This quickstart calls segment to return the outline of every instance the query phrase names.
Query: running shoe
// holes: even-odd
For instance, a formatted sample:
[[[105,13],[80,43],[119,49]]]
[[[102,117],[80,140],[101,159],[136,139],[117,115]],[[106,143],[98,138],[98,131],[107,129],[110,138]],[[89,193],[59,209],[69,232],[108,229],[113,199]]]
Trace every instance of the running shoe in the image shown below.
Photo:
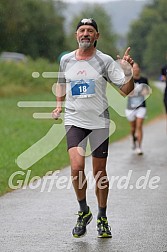
[[[101,217],[97,219],[97,225],[98,237],[101,238],[112,238],[111,229],[111,228],[108,224],[107,218],[105,217]]]
[[[136,150],[136,154],[141,155],[143,155],[143,150],[142,152],[141,148],[136,148],[135,152]]]
[[[77,222],[75,226],[72,231],[72,233],[75,238],[79,238],[84,236],[86,233],[86,227],[91,221],[93,217],[91,212],[90,209],[90,207],[88,213],[85,213],[81,211],[80,212],[79,210],[77,215],[79,216],[77,220]]]

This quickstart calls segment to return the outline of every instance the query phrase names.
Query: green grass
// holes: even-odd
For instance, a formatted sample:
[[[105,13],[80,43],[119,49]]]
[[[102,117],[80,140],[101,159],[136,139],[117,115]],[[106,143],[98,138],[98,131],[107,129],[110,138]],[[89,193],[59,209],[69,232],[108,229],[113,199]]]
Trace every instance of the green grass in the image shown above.
[[[0,103],[0,110],[1,118],[0,125],[1,129],[0,134],[1,143],[0,150],[1,155],[0,158],[0,195],[11,190],[8,187],[8,180],[11,174],[16,171],[21,171],[22,169],[18,167],[15,161],[18,156],[25,150],[42,138],[42,137],[46,135],[49,130],[55,122],[55,121],[47,119],[46,121],[41,119],[37,120],[32,117],[34,112],[51,112],[53,108],[21,108],[17,107],[17,102],[26,100],[43,100],[54,101],[55,97],[51,94],[47,93],[42,93],[35,95],[31,95],[21,96],[9,98],[1,98]],[[37,175],[42,176],[48,171],[54,171],[63,167],[68,164],[68,157],[66,149],[66,144],[64,139],[61,144],[57,148],[31,167],[32,171],[31,173],[31,177]],[[17,176],[17,179],[24,178],[23,176]],[[16,180],[14,182],[16,185]]]
[[[34,119],[32,115],[35,112],[51,112],[53,108],[19,108],[16,104],[20,101],[54,101],[55,98],[51,91],[47,92],[42,91],[36,92],[33,94],[20,95],[9,97],[1,97],[0,102],[0,112],[1,118],[0,125],[1,129],[0,134],[1,143],[0,150],[0,196],[11,190],[8,185],[9,178],[14,172],[21,171],[25,173],[24,175],[17,175],[13,181],[13,184],[17,185],[17,180],[19,179],[24,180],[27,170],[23,170],[19,168],[15,161],[20,154],[43,137],[55,123],[55,121],[51,119]],[[45,175],[47,171],[55,171],[69,165],[69,160],[66,148],[66,142],[64,138],[61,143],[53,150],[28,169],[31,170],[31,178],[37,175],[41,177]],[[153,87],[153,92],[147,101],[148,109],[148,118],[144,121],[146,123],[164,112],[162,98],[162,94],[160,91]],[[129,125],[125,117],[119,116],[114,110],[110,109],[111,118],[116,123],[116,130],[110,138],[111,143],[112,142],[116,141],[128,135],[130,130]]]
[[[3,97],[11,97],[15,95],[32,93],[41,91],[50,91],[51,88],[53,84],[53,79],[47,79],[42,77],[42,73],[45,72],[57,72],[58,70],[58,64],[54,63],[50,64],[47,60],[41,59],[33,60],[29,58],[27,62],[25,63],[21,62],[17,63],[13,62],[4,62],[0,61],[0,70],[1,68],[0,75],[0,96]],[[39,73],[39,77],[37,78],[33,78],[32,75],[33,72],[37,72]]]

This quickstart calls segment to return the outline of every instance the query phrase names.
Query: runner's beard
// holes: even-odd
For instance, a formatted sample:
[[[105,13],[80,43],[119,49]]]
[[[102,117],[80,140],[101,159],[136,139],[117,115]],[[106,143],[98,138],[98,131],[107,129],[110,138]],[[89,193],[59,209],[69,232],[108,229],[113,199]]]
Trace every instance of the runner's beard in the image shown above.
[[[80,41],[79,43],[79,47],[83,49],[88,49],[91,45],[91,43],[86,41]]]

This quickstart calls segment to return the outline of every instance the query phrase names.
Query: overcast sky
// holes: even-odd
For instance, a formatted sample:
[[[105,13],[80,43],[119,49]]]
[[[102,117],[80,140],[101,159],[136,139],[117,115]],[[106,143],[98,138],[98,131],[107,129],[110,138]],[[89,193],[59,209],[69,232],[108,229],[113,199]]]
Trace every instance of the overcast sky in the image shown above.
[[[76,2],[74,3],[81,2],[90,2],[88,3],[95,2],[100,2],[103,3],[101,2],[115,1],[121,1],[119,0],[90,0],[92,1],[88,0],[78,0],[80,1],[76,0],[64,0],[62,1],[69,2]]]
[[[121,0],[90,0],[92,1],[88,0],[78,0],[80,1],[76,0],[63,0],[61,1],[68,2],[76,2],[74,3],[81,2],[90,2],[88,3],[93,2],[100,2],[100,3],[104,2],[117,1],[123,1]],[[130,0],[133,1],[145,1],[143,0]],[[125,1],[127,0],[123,0]]]

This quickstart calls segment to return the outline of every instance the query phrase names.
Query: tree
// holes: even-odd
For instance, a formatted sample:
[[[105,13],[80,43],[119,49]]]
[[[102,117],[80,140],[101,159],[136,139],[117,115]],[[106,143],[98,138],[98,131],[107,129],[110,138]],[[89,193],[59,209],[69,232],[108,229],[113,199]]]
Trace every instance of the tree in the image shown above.
[[[6,0],[1,0],[0,9],[1,18],[0,27],[2,30],[2,39],[0,42],[0,50],[7,50],[25,53],[35,58],[40,57],[45,57],[52,60],[55,60],[63,49],[65,40],[65,35],[63,27],[64,18],[60,15],[58,9],[58,5],[51,0],[43,1],[45,0],[12,0],[4,1]]]
[[[143,57],[143,64],[146,69],[147,67],[147,71],[150,76],[154,76],[155,74],[155,70],[157,75],[160,75],[160,69],[163,64],[165,64],[165,58],[167,54],[167,46],[166,42],[167,36],[167,31],[166,27],[167,27],[166,23],[160,23],[162,24],[158,24],[154,25],[151,31],[147,37],[147,44],[150,45],[146,48],[145,53]]]
[[[116,48],[116,43],[117,37],[112,30],[112,26],[111,19],[110,17],[100,5],[88,5],[81,13],[73,18],[71,26],[72,28],[67,39],[69,41],[70,41],[68,50],[73,50],[77,47],[77,43],[74,38],[75,29],[79,21],[83,18],[92,18],[97,22],[99,31],[100,33],[100,37],[97,44],[97,48],[105,53],[109,54],[115,58],[118,52]]]
[[[159,17],[155,10],[149,7],[146,7],[141,14],[138,20],[134,21],[131,26],[130,32],[128,34],[128,43],[131,47],[131,54],[135,60],[136,61],[141,65],[139,66],[143,66],[143,53],[146,47],[147,41],[147,36],[149,32],[152,28],[153,23],[156,22],[154,23],[158,22]]]
[[[19,46],[19,39],[18,32],[19,34],[19,29],[24,21],[23,22],[24,18],[21,12],[23,6],[23,2],[8,0],[9,1],[1,0],[0,5],[0,28],[1,32],[0,49],[3,50],[10,50],[17,51]]]
[[[132,48],[132,55],[135,61],[137,61],[146,72],[147,73],[155,77],[159,74],[161,63],[164,62],[164,56],[167,50],[166,45],[167,38],[167,34],[165,26],[167,25],[167,15],[166,11],[167,7],[167,0],[154,0],[151,4],[146,6],[143,10],[138,20],[133,23],[130,29],[128,36],[128,44],[130,44]]]

